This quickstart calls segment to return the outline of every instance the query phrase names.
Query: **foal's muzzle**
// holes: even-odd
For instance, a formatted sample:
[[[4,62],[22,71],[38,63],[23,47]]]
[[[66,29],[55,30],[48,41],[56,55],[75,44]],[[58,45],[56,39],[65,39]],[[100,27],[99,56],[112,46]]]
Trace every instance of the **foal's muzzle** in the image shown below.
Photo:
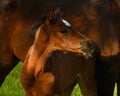
[[[96,44],[93,42],[89,40],[85,40],[87,41],[81,41],[80,44],[80,50],[84,51],[83,52],[84,57],[87,59],[92,58],[94,53],[96,49]]]

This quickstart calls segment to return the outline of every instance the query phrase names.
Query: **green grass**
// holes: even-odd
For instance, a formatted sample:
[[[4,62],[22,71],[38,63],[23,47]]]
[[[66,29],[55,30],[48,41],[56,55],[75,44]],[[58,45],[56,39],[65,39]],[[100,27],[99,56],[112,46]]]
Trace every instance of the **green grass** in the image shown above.
[[[22,63],[20,63],[13,69],[15,70],[12,70],[8,76],[6,78],[3,84],[2,83],[2,87],[0,87],[0,96],[25,96],[23,95],[24,93],[22,87],[20,83],[20,79],[19,76],[20,78],[20,73],[22,65]]]
[[[0,88],[0,96],[24,96],[24,92],[20,83],[20,75],[22,64],[23,63],[19,63],[10,73],[6,78],[3,84]],[[76,85],[71,95],[72,96],[82,96],[81,91],[80,93],[80,89],[78,85]],[[116,86],[115,89],[114,96],[118,96],[115,94],[117,93],[116,90]]]

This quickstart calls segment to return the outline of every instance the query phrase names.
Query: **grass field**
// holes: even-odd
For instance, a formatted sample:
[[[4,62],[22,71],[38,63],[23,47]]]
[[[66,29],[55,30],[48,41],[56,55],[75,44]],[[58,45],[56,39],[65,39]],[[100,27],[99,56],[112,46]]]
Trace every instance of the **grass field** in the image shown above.
[[[24,92],[20,83],[20,78],[19,80],[20,74],[22,63],[19,63],[14,69],[14,71],[13,69],[7,77],[5,81],[2,86],[1,88],[0,86],[0,96],[24,96]],[[79,89],[78,85],[76,85],[71,95],[72,96],[82,96],[81,92],[80,91],[80,87]],[[118,96],[116,94],[116,87],[115,89],[114,96]]]

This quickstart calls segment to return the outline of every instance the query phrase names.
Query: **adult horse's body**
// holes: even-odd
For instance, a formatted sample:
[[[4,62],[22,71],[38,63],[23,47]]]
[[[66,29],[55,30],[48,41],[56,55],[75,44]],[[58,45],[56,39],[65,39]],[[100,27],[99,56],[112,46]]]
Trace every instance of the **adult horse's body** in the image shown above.
[[[35,12],[36,16],[27,16],[29,13],[29,9],[26,10],[26,7],[24,12],[21,11],[24,9],[20,9],[25,7],[25,6],[23,7],[21,6],[16,9],[9,12],[8,10],[6,14],[0,14],[1,16],[1,26],[0,37],[1,35],[0,46],[1,44],[0,54],[2,54],[0,58],[0,82],[2,83],[5,77],[11,70],[19,61],[19,60],[23,61],[29,48],[33,43],[34,39],[34,33],[31,32],[32,24],[33,24],[40,21],[44,15],[41,14],[47,14],[47,11],[42,13],[40,11],[40,14]],[[85,69],[88,71],[81,70],[81,74],[82,78],[80,81],[82,82],[81,84],[83,92],[83,94],[90,96],[96,96],[97,93],[95,77],[95,64],[93,63],[89,65],[89,60],[88,63],[83,66],[79,63],[81,60],[80,61],[76,58],[82,59],[81,58],[81,56],[74,56],[73,54],[69,57],[69,55],[65,55],[61,53],[58,52],[57,54],[61,55],[60,56],[56,55],[58,59],[62,57],[67,58],[67,60],[65,59],[65,62],[61,62],[64,63],[61,65],[67,64],[75,64],[72,62],[75,62],[79,65],[80,64],[81,66],[81,68],[85,66]],[[69,90],[72,91],[73,87],[76,84],[73,84],[71,89]],[[91,75],[87,76],[87,73],[91,73]],[[72,61],[71,63],[68,60],[68,58]],[[23,1],[23,5],[25,2],[26,1]],[[74,74],[74,71],[70,71],[73,72]],[[94,61],[93,59],[92,62]],[[2,13],[4,13],[3,11]],[[13,19],[14,17],[14,21]],[[72,66],[74,65],[70,65]],[[67,78],[66,80],[68,80]],[[5,43],[6,42],[8,43]],[[77,59],[77,62],[76,60]],[[53,63],[53,60],[52,61]],[[77,65],[76,66],[77,68]]]
[[[9,71],[17,64],[18,60],[16,62],[16,57],[23,61],[25,57],[26,53],[28,49],[32,44],[34,40],[34,36],[30,31],[31,25],[37,22],[47,13],[49,9],[60,6],[65,18],[71,22],[78,30],[98,44],[101,50],[102,60],[102,64],[97,66],[98,84],[99,82],[98,89],[102,95],[99,96],[112,96],[114,87],[114,82],[118,80],[120,66],[119,65],[120,62],[119,57],[119,53],[120,35],[119,30],[120,32],[120,9],[119,0],[74,0],[52,1],[46,0],[44,3],[44,0],[17,0],[20,1],[18,8],[11,12],[7,12],[5,15],[4,19],[2,19],[0,34],[0,54],[2,54],[0,58],[0,80],[1,84],[2,82]],[[101,69],[103,65],[104,69]],[[0,17],[3,18],[2,15]]]

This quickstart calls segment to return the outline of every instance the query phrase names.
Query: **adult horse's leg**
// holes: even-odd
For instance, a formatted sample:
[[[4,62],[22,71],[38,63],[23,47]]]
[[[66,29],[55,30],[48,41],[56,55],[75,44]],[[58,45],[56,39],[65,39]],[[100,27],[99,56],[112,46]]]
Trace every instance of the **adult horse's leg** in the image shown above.
[[[3,37],[1,41],[0,39],[0,86],[1,86],[4,80],[7,75],[14,67],[18,62],[19,61],[13,54],[8,43],[8,41],[4,40],[3,41]]]
[[[96,75],[97,83],[98,87],[97,85],[98,91],[98,96],[113,96],[114,87],[115,83],[115,74],[111,74],[109,71],[108,67],[106,66],[104,65],[106,64],[100,63],[102,64],[97,64],[96,67]]]
[[[0,62],[0,86],[1,86],[4,80],[8,74],[15,66],[19,61],[15,56],[14,59],[12,63],[5,64],[5,63]],[[4,62],[4,61],[3,60],[3,62]]]
[[[95,63],[94,58],[92,62],[88,60],[87,62],[87,60],[84,62],[83,63],[84,65],[81,64],[82,66],[80,74],[80,81],[78,83],[81,89],[81,91],[83,95],[84,96],[98,96],[97,93],[97,87],[95,75]]]
[[[81,78],[79,83],[80,89],[81,87],[81,91],[83,95],[84,96],[98,96],[97,93],[97,89],[96,80],[88,76],[83,76],[85,75],[81,76]],[[88,72],[88,74],[89,74],[89,73]]]
[[[111,77],[111,80],[110,77],[112,76],[108,77],[107,75],[101,75],[99,79],[101,80],[97,80],[98,86],[98,96],[113,96],[114,88],[115,83],[114,82]]]
[[[120,96],[120,74],[117,79],[117,96]]]
[[[71,94],[75,86],[78,82],[79,81],[79,77],[78,75],[75,79],[75,81],[73,81],[73,83],[66,88],[64,93],[63,96],[71,96]]]
[[[11,47],[10,44],[11,46],[10,41],[10,35],[11,35],[13,34],[8,32],[8,28],[6,24],[6,22],[9,22],[7,21],[6,20],[7,17],[3,16],[4,15],[0,13],[0,86],[1,86],[4,80],[7,75],[13,68],[16,64],[17,64],[18,60],[13,54],[12,49],[11,51]]]

